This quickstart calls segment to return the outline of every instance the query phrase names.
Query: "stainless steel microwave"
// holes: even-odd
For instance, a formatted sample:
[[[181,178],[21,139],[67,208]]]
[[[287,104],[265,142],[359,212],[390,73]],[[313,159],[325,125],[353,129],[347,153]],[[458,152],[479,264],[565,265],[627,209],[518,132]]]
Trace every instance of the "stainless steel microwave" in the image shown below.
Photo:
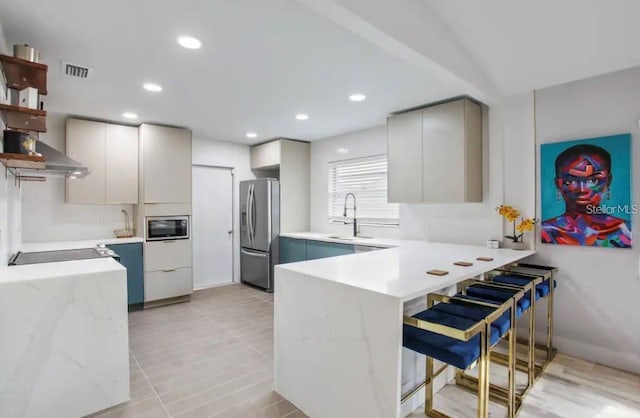
[[[189,216],[151,216],[145,218],[146,228],[146,234],[145,236],[147,241],[161,241],[172,240],[189,239],[190,235],[189,220]]]

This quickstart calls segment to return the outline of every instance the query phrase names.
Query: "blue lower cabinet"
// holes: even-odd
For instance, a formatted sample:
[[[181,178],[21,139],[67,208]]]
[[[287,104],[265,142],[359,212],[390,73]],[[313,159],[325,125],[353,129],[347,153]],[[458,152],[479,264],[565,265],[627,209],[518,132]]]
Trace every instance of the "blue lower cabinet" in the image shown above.
[[[109,245],[108,247],[117,253],[120,257],[120,262],[127,270],[127,279],[128,301],[128,305],[136,304],[140,304],[144,302],[144,277],[143,254],[143,247],[142,243],[132,243],[128,244],[121,244]]]
[[[304,261],[307,259],[307,241],[303,239],[299,239],[284,237],[279,237],[279,264],[283,264]]]
[[[306,245],[306,259],[309,260],[332,257],[355,253],[354,252],[354,246],[349,244],[335,243],[317,241],[307,240]]]

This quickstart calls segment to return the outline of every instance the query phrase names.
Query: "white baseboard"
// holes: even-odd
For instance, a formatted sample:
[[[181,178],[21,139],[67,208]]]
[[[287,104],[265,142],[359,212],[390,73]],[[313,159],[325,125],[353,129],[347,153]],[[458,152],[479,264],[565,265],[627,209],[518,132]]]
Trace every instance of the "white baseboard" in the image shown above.
[[[227,281],[229,282],[225,282],[217,283],[207,286],[196,288],[194,288],[194,292],[196,291],[214,288],[224,286],[230,285],[236,283],[233,281]]]

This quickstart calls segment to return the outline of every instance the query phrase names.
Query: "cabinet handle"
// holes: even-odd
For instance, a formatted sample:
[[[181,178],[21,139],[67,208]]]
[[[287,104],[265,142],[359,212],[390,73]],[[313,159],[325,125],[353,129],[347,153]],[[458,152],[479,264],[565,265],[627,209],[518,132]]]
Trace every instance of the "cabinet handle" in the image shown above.
[[[174,269],[164,269],[161,271],[166,272],[171,272],[176,271],[175,267]]]
[[[162,242],[166,244],[167,243],[175,243],[175,240],[163,240]]]

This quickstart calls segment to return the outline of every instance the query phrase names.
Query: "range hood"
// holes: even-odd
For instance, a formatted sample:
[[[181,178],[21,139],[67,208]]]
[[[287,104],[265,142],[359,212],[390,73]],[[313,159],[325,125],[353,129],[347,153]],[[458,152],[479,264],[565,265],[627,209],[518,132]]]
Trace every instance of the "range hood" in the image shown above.
[[[42,141],[37,141],[36,149],[45,159],[45,170],[38,170],[43,174],[48,174],[54,176],[68,176],[78,178],[84,177],[90,173],[90,169],[82,164],[51,147]]]
[[[22,177],[57,177],[66,178],[64,177],[81,178],[86,176],[90,173],[90,169],[79,162],[65,155],[42,141],[38,141],[36,145],[36,151],[44,157],[45,161],[45,169],[31,169],[20,168],[18,175]]]

